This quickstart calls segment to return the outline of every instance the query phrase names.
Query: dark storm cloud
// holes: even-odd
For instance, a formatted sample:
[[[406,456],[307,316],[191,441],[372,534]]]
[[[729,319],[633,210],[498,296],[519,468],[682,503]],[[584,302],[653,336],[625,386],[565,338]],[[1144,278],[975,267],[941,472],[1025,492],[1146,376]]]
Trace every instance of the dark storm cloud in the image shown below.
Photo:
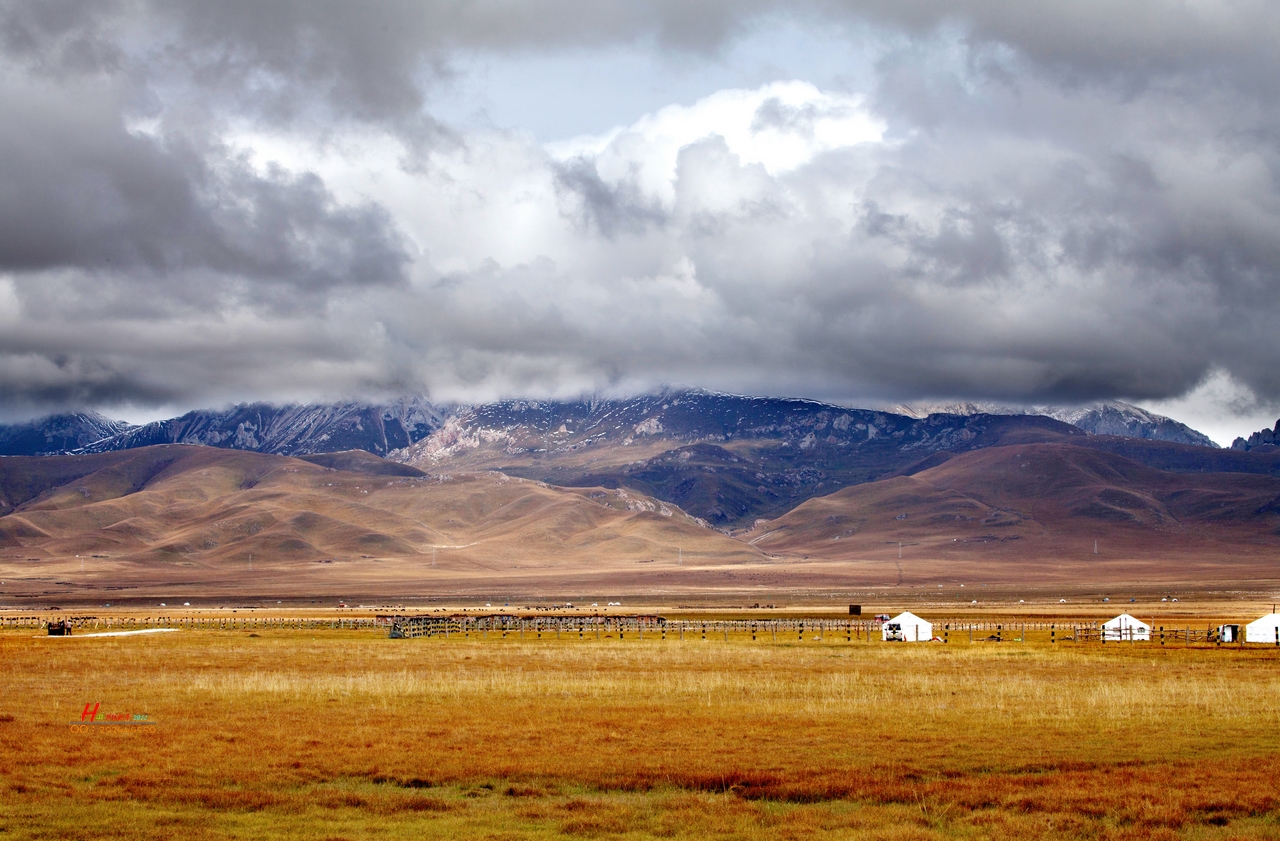
[[[948,396],[1050,401],[1172,397],[1223,369],[1266,399],[1280,399],[1280,19],[1270,4],[913,2],[704,3],[562,0],[540,3],[117,0],[102,3],[0,0],[0,389],[11,407],[320,396],[419,388],[458,398],[650,386],[663,381],[834,398]],[[885,143],[826,147],[821,126],[850,104],[766,96],[744,117],[751,136],[799,139],[817,149],[800,164],[768,167],[718,135],[691,137],[667,167],[640,125],[593,150],[557,158],[512,134],[476,136],[431,117],[433,97],[451,84],[459,53],[542,54],[630,45],[712,59],[736,38],[784,17],[825,32],[843,30],[879,57],[864,106],[885,124]],[[343,149],[344,132],[392,139],[403,154],[384,163],[378,184],[329,183],[317,171],[258,164],[236,138],[246,128],[302,146]]]
[[[315,175],[294,176],[277,171],[259,175],[222,148],[196,148],[181,135],[159,138],[126,132],[117,107],[115,88],[92,85],[53,89],[42,84],[0,91],[0,109],[6,116],[0,129],[0,268],[24,272],[61,268],[116,272],[136,270],[172,276],[196,269],[242,280],[258,288],[284,283],[299,293],[345,284],[398,283],[406,256],[389,217],[378,206],[339,207]]]

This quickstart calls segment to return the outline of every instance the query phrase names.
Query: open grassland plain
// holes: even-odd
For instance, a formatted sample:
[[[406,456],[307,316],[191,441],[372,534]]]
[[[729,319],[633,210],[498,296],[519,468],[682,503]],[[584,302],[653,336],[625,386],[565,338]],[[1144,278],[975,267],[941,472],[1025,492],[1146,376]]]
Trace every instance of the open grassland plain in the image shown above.
[[[1280,838],[1280,648],[1190,647],[1157,643],[1051,644],[1042,632],[1024,642],[895,645],[828,634],[822,641],[676,638],[479,635],[392,641],[379,631],[306,630],[192,631],[119,638],[39,638],[28,628],[0,631],[0,836],[6,838],[274,838],[1175,839]],[[87,703],[109,719],[145,717],[148,724],[79,725]]]

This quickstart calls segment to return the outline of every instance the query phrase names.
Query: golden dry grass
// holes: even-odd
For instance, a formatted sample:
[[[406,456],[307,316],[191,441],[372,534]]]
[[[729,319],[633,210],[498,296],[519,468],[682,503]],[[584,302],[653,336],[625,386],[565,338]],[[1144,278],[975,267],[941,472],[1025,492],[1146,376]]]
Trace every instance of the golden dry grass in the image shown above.
[[[967,644],[900,646],[829,639],[801,644],[713,640],[501,638],[390,640],[375,632],[190,632],[120,639],[34,639],[29,630],[0,632],[0,835],[7,837],[564,838],[1210,838],[1279,837],[1280,653],[1273,648],[1191,650],[1138,645]],[[146,712],[154,727],[72,729],[86,702],[101,702],[103,712]]]

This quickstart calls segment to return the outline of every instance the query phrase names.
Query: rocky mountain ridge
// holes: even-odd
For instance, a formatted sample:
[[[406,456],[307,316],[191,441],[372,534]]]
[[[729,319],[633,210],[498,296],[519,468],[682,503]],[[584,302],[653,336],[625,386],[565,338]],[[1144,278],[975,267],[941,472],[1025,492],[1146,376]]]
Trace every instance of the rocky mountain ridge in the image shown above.
[[[13,425],[0,425],[0,455],[54,455],[76,450],[102,440],[122,434],[133,428],[129,423],[113,420],[95,412],[77,412],[57,415]]]
[[[475,435],[508,435],[525,418],[536,428],[538,412],[572,419],[584,417],[582,407],[608,406],[609,415],[621,417],[679,397],[700,395],[714,405],[716,399],[754,401],[754,405],[808,405],[839,414],[899,415],[918,420],[933,414],[952,415],[1044,416],[1067,423],[1087,432],[1210,447],[1218,446],[1206,436],[1174,420],[1115,400],[1078,407],[1024,407],[976,402],[902,404],[874,409],[852,409],[799,399],[742,397],[695,390],[652,394],[624,400],[539,401],[518,400],[476,405],[435,406],[423,397],[407,397],[384,404],[345,402],[326,404],[242,404],[221,410],[196,410],[175,418],[136,426],[91,412],[71,413],[0,427],[0,455],[47,455],[76,452],[104,452],[162,443],[188,443],[289,455],[361,449],[380,455],[408,448],[432,436],[426,448],[436,460],[467,449]],[[719,439],[733,433],[713,416],[703,419],[685,417],[678,438],[686,443]],[[633,430],[632,440],[642,440],[657,430],[645,426]],[[498,422],[507,415],[512,422]]]
[[[1207,436],[1175,420],[1120,401],[1101,401],[1076,407],[1027,407],[996,403],[972,402],[898,404],[885,409],[913,417],[924,417],[934,413],[956,414],[1035,415],[1050,417],[1069,424],[1095,435],[1109,435],[1215,448],[1219,446]]]
[[[359,449],[381,456],[414,443],[439,426],[441,412],[421,398],[407,398],[390,404],[343,403],[275,406],[268,404],[244,404],[225,410],[196,410],[180,417],[129,428],[80,447],[74,452],[97,453],[130,449],[158,444],[185,443],[282,455],[307,455]]]

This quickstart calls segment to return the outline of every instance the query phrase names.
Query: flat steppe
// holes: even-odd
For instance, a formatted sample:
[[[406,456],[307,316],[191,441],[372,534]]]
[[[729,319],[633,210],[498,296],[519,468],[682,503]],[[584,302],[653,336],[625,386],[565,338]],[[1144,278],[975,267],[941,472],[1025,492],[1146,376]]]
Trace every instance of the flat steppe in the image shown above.
[[[28,628],[0,628],[0,831],[7,838],[138,838],[866,839],[1280,839],[1280,648],[1050,642],[1047,630],[1029,632],[1025,642],[889,644],[833,633],[751,641],[749,634],[586,637],[497,633],[392,641],[384,629],[243,626],[139,636],[50,638]],[[1225,613],[1245,618],[1261,607],[1218,596],[1196,607],[1177,602],[1181,621],[1204,627]],[[266,615],[348,616],[378,611],[280,605]],[[1044,615],[1007,604],[987,610],[1010,624]],[[1109,604],[1081,606],[1081,618],[1105,618]],[[740,615],[740,608],[707,606],[703,615]],[[86,706],[103,714],[104,724],[83,724]],[[229,607],[218,615],[243,619],[246,611]]]

